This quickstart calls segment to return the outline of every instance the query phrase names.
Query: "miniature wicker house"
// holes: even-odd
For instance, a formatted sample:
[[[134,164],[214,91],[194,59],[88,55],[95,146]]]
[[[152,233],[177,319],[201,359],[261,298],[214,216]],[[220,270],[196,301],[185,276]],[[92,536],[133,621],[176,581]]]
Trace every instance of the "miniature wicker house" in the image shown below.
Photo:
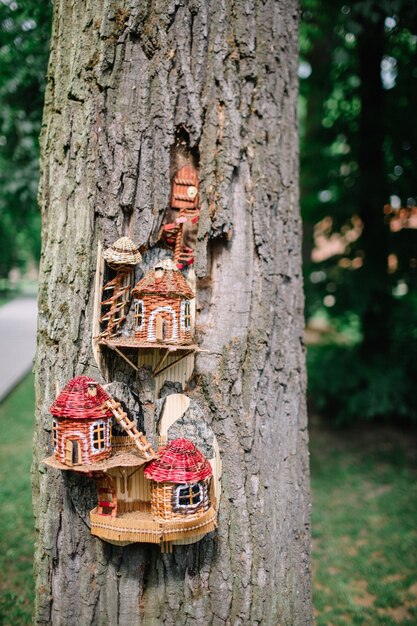
[[[96,463],[110,456],[111,452],[111,444],[110,433],[112,412],[105,404],[110,398],[100,385],[87,376],[78,376],[70,381],[56,399],[50,410],[53,416],[52,433],[55,458],[65,465],[72,466]]]
[[[173,441],[159,451],[157,458],[148,462],[138,459],[135,464],[118,465],[107,470],[105,481],[101,479],[99,483],[99,502],[97,507],[90,512],[91,530],[92,534],[117,545],[124,545],[134,542],[141,542],[159,544],[165,550],[169,550],[172,543],[185,544],[197,541],[217,527],[217,513],[211,487],[212,468],[209,462],[191,441],[181,438]]]
[[[163,521],[178,520],[178,528],[182,527],[180,522],[197,520],[209,510],[210,506],[209,486],[212,475],[212,468],[207,460],[191,441],[180,438],[173,441],[160,451],[159,457],[148,464],[144,471],[145,477],[151,480],[151,513],[154,518]]]
[[[186,345],[192,343],[191,316],[191,301],[194,297],[194,293],[183,276],[171,260],[167,259],[159,263],[140,280],[132,291],[134,299],[134,335],[136,343],[149,344],[173,344]]]

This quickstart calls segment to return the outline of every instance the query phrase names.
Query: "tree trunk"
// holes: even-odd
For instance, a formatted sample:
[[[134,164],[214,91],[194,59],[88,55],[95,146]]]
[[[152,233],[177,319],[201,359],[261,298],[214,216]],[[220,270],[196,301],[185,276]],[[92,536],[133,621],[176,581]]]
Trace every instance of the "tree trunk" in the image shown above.
[[[153,2],[118,0],[56,1],[42,140],[42,176],[40,196],[43,216],[43,248],[39,306],[39,331],[37,361],[37,422],[34,469],[35,507],[39,534],[35,568],[37,577],[36,624],[133,626],[140,625],[311,625],[309,504],[301,268],[301,229],[298,205],[297,70],[298,3],[284,0]],[[73,376],[86,373],[101,379],[92,356],[91,333],[97,241],[107,245],[125,233],[150,256],[158,249],[158,234],[169,199],[173,146],[177,136],[186,137],[192,152],[199,155],[201,211],[196,265],[198,342],[204,350],[197,359],[191,395],[199,400],[221,447],[223,468],[219,529],[195,545],[174,547],[173,554],[161,554],[158,547],[144,544],[116,547],[93,537],[75,508],[84,484],[38,463],[50,448],[50,406],[57,392]],[[141,394],[141,383],[119,369],[117,377]]]

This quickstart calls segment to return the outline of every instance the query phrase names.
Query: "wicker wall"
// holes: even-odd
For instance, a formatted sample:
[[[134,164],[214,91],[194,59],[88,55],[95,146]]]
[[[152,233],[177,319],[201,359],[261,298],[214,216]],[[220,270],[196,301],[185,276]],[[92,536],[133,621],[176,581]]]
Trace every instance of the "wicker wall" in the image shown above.
[[[156,316],[161,316],[164,321],[165,327],[164,332],[166,342],[173,343],[186,344],[191,343],[192,339],[191,329],[186,330],[183,326],[181,304],[183,300],[181,297],[171,297],[152,295],[144,295],[142,299],[143,303],[143,322],[139,329],[135,331],[135,337],[141,341],[146,342],[156,340]]]
[[[104,416],[103,418],[94,420],[86,419],[77,420],[61,418],[53,418],[56,425],[56,445],[54,448],[54,456],[62,463],[67,464],[66,453],[66,446],[68,441],[75,441],[80,444],[81,456],[77,464],[88,464],[100,461],[109,457],[111,453],[110,424],[110,418]],[[94,424],[104,423],[104,430],[105,434],[104,441],[104,448],[97,450],[93,447],[93,432]]]
[[[202,481],[204,497],[199,508],[192,512],[175,512],[173,509],[174,489],[178,485],[171,483],[157,483],[151,480],[151,512],[153,517],[162,520],[176,520],[181,521],[197,519],[203,515],[209,509],[210,505],[208,492],[209,480]]]

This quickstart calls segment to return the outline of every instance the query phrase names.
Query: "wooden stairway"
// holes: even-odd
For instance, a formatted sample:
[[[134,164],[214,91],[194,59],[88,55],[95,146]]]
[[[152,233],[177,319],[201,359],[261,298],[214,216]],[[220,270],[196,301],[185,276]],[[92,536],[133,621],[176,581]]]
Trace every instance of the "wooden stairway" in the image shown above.
[[[156,455],[151,445],[147,440],[144,434],[138,430],[134,421],[130,420],[127,414],[123,409],[120,403],[111,399],[106,402],[104,406],[107,406],[112,412],[117,422],[121,426],[144,457],[146,459],[151,459]]]
[[[111,337],[116,336],[120,333],[122,325],[127,316],[127,314],[130,304],[130,292],[131,286],[129,280],[132,274],[131,270],[120,269],[117,273],[116,277],[104,285],[103,290],[103,299],[101,303],[102,309],[109,306],[109,310],[102,315],[99,321],[100,325],[105,325],[104,330],[100,333],[99,337]],[[104,296],[105,292],[110,292],[110,297]]]

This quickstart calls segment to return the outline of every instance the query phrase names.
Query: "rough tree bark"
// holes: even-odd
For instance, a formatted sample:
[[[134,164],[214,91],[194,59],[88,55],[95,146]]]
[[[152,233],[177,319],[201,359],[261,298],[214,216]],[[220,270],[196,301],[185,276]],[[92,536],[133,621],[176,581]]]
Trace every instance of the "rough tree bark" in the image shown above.
[[[43,245],[39,307],[39,333],[36,371],[37,409],[34,472],[34,496],[38,530],[36,623],[67,626],[108,625],[301,625],[311,624],[309,505],[303,333],[303,303],[300,267],[301,230],[298,206],[297,71],[298,2],[279,0],[161,0],[142,2],[123,0],[56,0],[54,11],[52,45],[42,138],[42,174],[40,200],[43,216]],[[76,510],[74,490],[83,488],[77,477],[70,483],[61,473],[38,464],[50,447],[50,407],[57,387],[76,374],[87,373],[99,378],[91,352],[91,329],[97,240],[108,244],[125,233],[152,254],[169,197],[171,149],[178,134],[188,136],[191,147],[198,149],[202,214],[197,253],[198,341],[208,352],[198,356],[191,394],[200,402],[222,448],[223,488],[218,531],[194,545],[175,547],[173,554],[160,554],[159,547],[137,544],[122,549],[93,538]],[[113,376],[140,389],[140,380],[132,381],[121,367]]]

